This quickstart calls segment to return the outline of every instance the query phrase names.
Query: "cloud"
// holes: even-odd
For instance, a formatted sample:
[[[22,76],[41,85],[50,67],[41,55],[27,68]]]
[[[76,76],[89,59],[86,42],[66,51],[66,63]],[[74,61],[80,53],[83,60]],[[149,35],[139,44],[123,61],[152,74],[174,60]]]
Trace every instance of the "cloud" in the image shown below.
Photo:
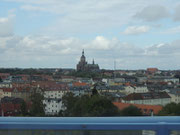
[[[130,26],[128,27],[127,27],[125,31],[122,33],[129,35],[136,35],[145,33],[149,31],[150,29],[150,27],[148,26]]]
[[[165,30],[161,33],[168,34],[175,34],[180,33],[180,26],[175,26],[177,27],[170,28],[166,30]]]
[[[87,59],[91,59],[94,58],[98,61],[99,57],[101,59],[118,58],[118,56],[119,52],[121,56],[126,55],[125,57],[130,57],[127,55],[136,55],[136,53],[141,51],[142,50],[126,43],[121,43],[118,39],[114,38],[112,39],[108,39],[102,36],[98,36],[94,39],[91,41],[85,41],[75,38],[67,38],[63,39],[59,37],[39,36],[34,36],[28,35],[30,36],[21,37],[15,36],[0,38],[0,43],[4,42],[3,43],[4,46],[0,46],[1,50],[0,57],[4,56],[2,57],[4,58],[0,60],[0,62],[5,61],[6,61],[5,65],[9,65],[25,67],[49,67],[54,65],[56,67],[61,65],[62,63],[62,67],[71,67],[76,64],[81,54],[81,50],[84,49],[87,55]]]
[[[141,10],[140,12],[136,13],[134,17],[145,21],[151,22],[156,21],[169,17],[169,14],[170,16],[168,9],[167,11],[166,7],[158,5],[150,5],[152,6],[148,6]]]
[[[13,35],[8,37],[0,37],[0,54],[1,60],[0,58],[1,66],[6,67],[58,67],[75,68],[76,65],[81,55],[82,49],[85,49],[85,53],[86,57],[89,62],[94,58],[95,62],[99,64],[101,68],[113,68],[113,63],[115,59],[117,62],[117,68],[124,69],[140,69],[149,67],[153,66],[162,69],[177,69],[180,65],[178,60],[180,59],[180,45],[179,47],[180,40],[177,40],[171,43],[166,43],[156,44],[149,47],[145,48],[138,47],[130,43],[122,42],[116,38],[109,39],[103,36],[98,36],[92,40],[88,41],[75,38],[66,38],[46,36],[30,36],[32,35],[22,37]]]
[[[175,8],[174,19],[173,17],[174,21],[180,21],[180,4],[176,6],[178,7]]]
[[[105,30],[117,27],[120,27],[125,24],[132,22],[132,16],[141,8],[148,5],[152,2],[152,3],[156,1],[156,0],[147,1],[141,0],[137,0],[135,4],[134,2],[132,5],[133,0],[114,0],[110,1],[106,0],[84,0],[86,1],[80,0],[75,1],[71,0],[17,0],[4,0],[7,1],[20,3],[20,9],[24,11],[26,11],[30,14],[34,14],[43,13],[47,14],[49,13],[55,15],[55,17],[51,20],[51,24],[43,29],[43,30],[39,32],[46,33],[52,33],[64,35],[68,37],[70,35],[81,34],[88,33],[86,34],[93,33],[99,33]]]
[[[42,7],[35,6],[29,5],[24,5],[20,8],[27,11],[37,11],[35,12],[39,11],[43,11],[46,12],[47,11],[46,8]]]
[[[179,43],[180,45],[180,40],[176,40],[171,43],[165,43],[157,44],[147,48],[146,53],[148,55],[156,55],[166,57],[178,55],[180,56],[180,48]]]
[[[58,0],[37,0],[39,1],[35,0],[27,0],[29,1],[23,0],[3,0],[9,2],[15,2],[24,3],[28,4],[26,3],[31,4],[56,4],[60,1]]]
[[[87,44],[83,45],[83,48],[88,49],[94,49],[103,50],[107,50],[113,48],[113,46],[112,41],[113,43],[116,39],[109,40],[102,36],[97,36],[94,40]]]
[[[7,17],[1,17],[0,20],[0,37],[4,37],[13,35],[13,29],[14,25],[13,27],[14,23],[14,15],[11,15],[11,14]]]
[[[17,36],[13,31],[15,16],[13,17],[13,11],[9,12],[9,15],[4,17],[0,17],[0,58],[1,66],[22,67],[75,67],[81,55],[82,48],[83,50],[84,48],[86,57],[90,62],[94,57],[97,64],[98,62],[101,68],[113,68],[113,63],[116,58],[117,62],[117,68],[132,69],[145,68],[153,66],[154,68],[156,66],[162,69],[175,68],[180,68],[179,60],[180,58],[179,42],[178,40],[167,44],[166,39],[160,44],[155,44],[149,47],[145,48],[140,45],[137,46],[129,42],[134,41],[138,41],[131,36],[128,42],[123,42],[119,39],[124,37],[113,37],[112,35],[116,34],[118,29],[119,29],[123,26],[131,26],[126,28],[123,33],[129,35],[134,35],[146,33],[153,27],[154,33],[156,34],[156,29],[162,24],[161,31],[164,25],[171,25],[169,21],[165,23],[159,20],[167,18],[170,16],[169,11],[173,12],[173,6],[171,1],[158,0],[136,0],[136,2],[133,0],[79,0],[76,1],[72,0],[3,0],[3,2],[12,2],[17,9],[18,15],[18,19],[16,29],[19,33],[26,33],[30,29],[39,28],[37,31],[41,34],[35,33],[29,33],[23,36]],[[21,23],[29,21],[29,14],[31,19],[34,19],[32,15],[37,14],[36,19],[30,26],[24,25],[23,24],[21,29]],[[179,27],[173,27],[167,32],[174,33],[179,33]],[[179,12],[177,7],[175,14],[174,20],[179,22]],[[160,21],[157,23],[149,23],[155,21]],[[146,42],[145,39],[140,42]],[[88,39],[91,37],[95,37],[92,39]],[[153,41],[158,41],[158,38]],[[138,20],[144,20],[141,22]],[[107,35],[107,37],[101,35]]]
[[[162,6],[149,6],[153,3],[158,5],[163,4],[163,0],[153,0],[149,1],[145,0],[136,0],[136,2],[133,0],[110,0],[112,1],[104,0],[79,0],[75,1],[71,0],[4,0],[2,1],[14,2],[19,3],[19,7],[21,11],[30,16],[36,16],[35,20],[42,17],[42,20],[49,19],[45,21],[41,23],[48,22],[48,24],[43,25],[38,31],[39,33],[43,33],[49,35],[51,33],[55,35],[61,35],[67,37],[73,36],[77,34],[85,34],[83,33],[89,34],[96,33],[100,34],[105,31],[112,30],[116,29],[116,27],[120,28],[124,25],[131,24],[136,21],[138,21],[134,19],[134,13],[137,18],[143,19],[145,15],[145,20],[153,20],[158,18],[162,19],[168,14],[169,14],[166,8]],[[142,8],[143,13],[139,12]],[[164,6],[166,3],[164,1]]]
[[[74,38],[60,39],[58,36],[58,38],[46,36],[34,36],[28,35],[30,36],[18,37],[20,36],[2,37],[0,38],[0,52],[1,50],[0,56],[2,59],[0,60],[3,64],[0,66],[9,67],[57,67],[58,65],[62,67],[67,67],[76,62],[75,60],[73,63],[72,57],[73,59],[78,49],[78,53],[79,51],[79,46],[78,46],[80,43],[78,39]],[[2,42],[3,44],[2,46],[1,44]]]

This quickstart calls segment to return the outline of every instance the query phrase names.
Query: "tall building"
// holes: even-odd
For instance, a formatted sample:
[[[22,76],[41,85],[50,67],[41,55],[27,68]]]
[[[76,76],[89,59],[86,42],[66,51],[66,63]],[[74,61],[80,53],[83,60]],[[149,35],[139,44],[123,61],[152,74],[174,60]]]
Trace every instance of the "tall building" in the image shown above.
[[[92,64],[88,64],[88,61],[87,63],[86,58],[84,54],[84,49],[82,52],[82,55],[78,64],[77,65],[77,71],[99,71],[99,66],[97,63],[96,65],[93,58]]]

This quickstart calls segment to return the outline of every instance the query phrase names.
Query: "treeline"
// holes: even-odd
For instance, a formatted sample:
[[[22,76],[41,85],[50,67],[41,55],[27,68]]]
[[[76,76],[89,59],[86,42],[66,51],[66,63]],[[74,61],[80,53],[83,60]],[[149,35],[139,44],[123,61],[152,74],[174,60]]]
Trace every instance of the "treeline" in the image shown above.
[[[72,71],[74,72],[70,72],[70,73],[66,75],[71,76],[77,77],[90,78],[101,78],[102,76],[103,75],[99,72],[90,72],[86,71],[88,72]]]
[[[16,68],[0,68],[0,73],[8,73],[12,75],[22,74],[33,75],[33,74],[40,75],[52,75],[52,73],[47,71],[47,70],[44,69],[44,70],[35,69],[31,68],[26,69]]]
[[[122,110],[119,110],[110,100],[105,97],[100,95],[95,92],[94,91],[92,95],[88,95],[76,96],[71,92],[67,92],[62,98],[63,108],[64,109],[60,110],[59,114],[55,115],[57,117],[104,117],[125,116],[143,116],[141,110],[136,107],[132,105]],[[25,102],[22,103],[21,108],[21,112],[20,116],[42,117],[46,117],[45,112],[45,107],[43,103],[43,96],[39,93],[34,93],[31,100],[32,104],[30,109],[28,111],[28,109]],[[174,103],[170,103],[163,107],[163,109],[159,112],[158,116],[180,116],[180,103],[178,104]]]
[[[94,117],[121,116],[142,116],[141,110],[134,106],[130,106],[120,111],[110,100],[103,96],[98,95],[95,91],[94,93],[93,91],[94,95],[91,95],[75,96],[73,93],[69,92],[65,94],[62,99],[63,107],[65,109],[60,110],[59,114],[54,116],[59,117]],[[33,117],[45,117],[48,115],[45,115],[45,107],[43,103],[43,96],[39,93],[35,93],[32,95],[31,102],[31,108],[28,109],[28,108],[25,102],[22,103],[21,107],[21,111],[20,116]]]
[[[31,95],[31,103],[30,108],[25,101],[23,103],[22,101],[21,108],[21,112],[19,113],[20,115],[18,116],[33,117],[43,117],[47,116],[45,114],[45,105],[43,103],[44,98],[42,94],[38,92],[39,93],[35,92]]]
[[[98,117],[117,116],[142,116],[142,115],[141,111],[137,108],[133,106],[130,106],[121,111],[108,99],[105,97],[101,96],[97,94],[89,96],[90,95],[84,95],[80,97],[76,97],[73,93],[68,93],[63,97],[62,101],[65,107],[65,110],[61,110],[59,114],[59,116],[68,117]]]
[[[180,116],[180,103],[176,104],[177,103],[171,103],[169,104],[168,104],[165,106],[163,108],[159,113],[158,115],[161,116]]]

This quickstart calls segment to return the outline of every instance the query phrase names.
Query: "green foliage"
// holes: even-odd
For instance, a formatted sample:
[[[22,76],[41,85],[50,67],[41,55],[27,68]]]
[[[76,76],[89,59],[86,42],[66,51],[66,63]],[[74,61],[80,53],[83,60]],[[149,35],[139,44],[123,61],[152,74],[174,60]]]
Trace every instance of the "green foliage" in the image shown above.
[[[0,76],[0,82],[3,82],[2,78]]]
[[[23,100],[22,104],[21,105],[21,115],[23,116],[27,116],[28,114],[27,105],[25,101]]]
[[[59,113],[60,116],[73,116],[73,114],[74,110],[73,112],[75,102],[78,100],[78,97],[75,97],[73,93],[69,92],[65,94],[62,98],[62,102],[65,109],[66,110],[61,110]]]
[[[96,88],[96,86],[95,84],[92,90],[92,96],[97,95],[98,95],[98,92]]]
[[[76,97],[72,94],[68,93],[63,97],[63,102],[66,108],[63,112],[63,116],[80,117],[85,117],[110,116],[115,116],[119,115],[119,112],[117,107],[113,105],[111,101],[104,97],[97,95],[92,96],[84,95],[80,97]]]
[[[96,78],[101,77],[101,73],[97,72],[85,72],[75,71],[68,74],[68,75],[77,77],[90,78]]]
[[[176,104],[177,103],[170,103],[165,106],[163,108],[159,113],[158,115],[163,116],[180,116],[180,103]]]
[[[143,115],[141,111],[140,112],[140,108],[139,110],[136,106],[130,105],[130,106],[125,108],[121,111],[121,115],[124,116],[142,116]]]
[[[31,99],[32,105],[30,111],[30,115],[33,116],[39,117],[40,116],[45,116],[45,110],[44,112],[45,105],[43,104],[43,100],[44,98],[42,94],[40,93],[35,92],[31,95]]]
[[[52,75],[52,73],[45,69],[43,70],[30,68],[26,69],[16,68],[0,68],[0,73],[10,73],[12,75],[23,74],[34,75],[32,74],[39,75],[45,74],[48,75]]]

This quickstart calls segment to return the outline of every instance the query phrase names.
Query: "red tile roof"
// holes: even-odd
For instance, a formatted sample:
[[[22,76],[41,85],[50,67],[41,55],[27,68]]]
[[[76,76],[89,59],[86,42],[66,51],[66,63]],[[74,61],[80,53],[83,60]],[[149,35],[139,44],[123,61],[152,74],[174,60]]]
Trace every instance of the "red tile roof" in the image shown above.
[[[1,80],[2,79],[6,79],[11,75],[8,73],[0,73]]]
[[[147,115],[151,114],[151,112],[152,110],[154,114],[158,114],[159,111],[162,110],[162,106],[158,105],[151,105],[137,104],[122,103],[120,102],[113,102],[113,104],[119,108],[120,110],[124,110],[122,109],[126,108],[131,105],[135,106],[140,109],[142,109],[140,110],[144,113],[143,114]]]
[[[153,73],[158,71],[158,68],[147,68],[147,71]]]
[[[87,83],[80,82],[77,82],[73,83],[73,86],[87,86]]]
[[[0,88],[3,89],[4,92],[12,92],[13,90],[13,88]]]

